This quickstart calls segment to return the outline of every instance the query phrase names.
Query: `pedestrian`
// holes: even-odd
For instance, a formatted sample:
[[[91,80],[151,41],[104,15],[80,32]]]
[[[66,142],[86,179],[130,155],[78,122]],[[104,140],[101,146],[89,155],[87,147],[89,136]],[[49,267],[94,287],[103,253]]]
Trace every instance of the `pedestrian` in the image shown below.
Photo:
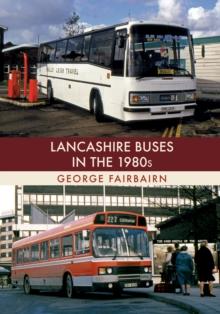
[[[175,270],[176,261],[176,258],[179,252],[180,252],[179,244],[177,241],[174,245],[175,249],[172,253],[171,260],[171,262],[174,267]]]
[[[192,278],[193,268],[193,260],[190,254],[187,253],[187,249],[188,249],[186,245],[185,245],[183,246],[182,246],[180,251],[176,257],[176,270],[178,281],[181,286],[183,295],[189,296],[190,294],[190,287]]]
[[[204,285],[207,281],[209,286],[209,291],[208,296],[212,297],[216,296],[212,293],[213,289],[213,282],[215,279],[213,275],[213,274],[215,267],[214,260],[211,251],[207,248],[208,244],[207,240],[201,242],[200,248],[196,254],[195,255],[195,261],[197,269],[198,277],[200,284],[199,283],[200,291],[200,296],[204,298]]]
[[[173,247],[172,246],[168,246],[167,249],[165,260],[163,266],[164,278],[166,283],[171,283],[173,278],[173,267],[171,261],[173,251]]]
[[[177,241],[174,245],[175,249],[172,254],[171,261],[171,262],[173,266],[173,285],[175,289],[176,294],[177,293],[181,293],[181,287],[178,281],[176,271],[176,258],[177,256],[180,252],[179,244]]]

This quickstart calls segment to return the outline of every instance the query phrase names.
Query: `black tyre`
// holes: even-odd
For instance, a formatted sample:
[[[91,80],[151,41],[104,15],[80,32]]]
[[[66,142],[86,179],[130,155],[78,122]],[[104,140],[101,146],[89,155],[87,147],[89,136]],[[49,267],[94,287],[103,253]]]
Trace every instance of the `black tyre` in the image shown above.
[[[51,84],[48,84],[47,89],[47,100],[48,104],[52,105],[54,102],[53,93],[53,89]]]
[[[73,297],[73,293],[74,291],[72,278],[70,274],[67,274],[65,282],[65,293],[68,298],[72,298]]]
[[[25,276],[24,281],[23,287],[24,289],[24,293],[28,295],[32,293],[33,290],[32,289],[30,283],[29,277],[27,276]]]
[[[93,97],[93,106],[92,106],[95,117],[97,122],[103,122],[105,121],[104,117],[102,101],[99,93],[97,92],[96,92]]]

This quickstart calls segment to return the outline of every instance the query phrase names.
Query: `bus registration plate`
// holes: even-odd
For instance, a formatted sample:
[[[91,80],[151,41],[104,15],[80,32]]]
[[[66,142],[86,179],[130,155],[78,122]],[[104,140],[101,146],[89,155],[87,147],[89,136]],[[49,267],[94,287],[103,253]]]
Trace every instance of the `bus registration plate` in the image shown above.
[[[134,288],[138,286],[137,283],[133,282],[134,283],[125,283],[124,286],[126,288]]]

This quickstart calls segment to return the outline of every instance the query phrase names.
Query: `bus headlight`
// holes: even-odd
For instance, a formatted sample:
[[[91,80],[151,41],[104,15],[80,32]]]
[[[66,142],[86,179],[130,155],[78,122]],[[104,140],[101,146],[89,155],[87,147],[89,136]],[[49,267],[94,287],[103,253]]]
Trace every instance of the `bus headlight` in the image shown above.
[[[149,268],[148,267],[144,267],[144,272],[147,273],[149,272]]]
[[[107,272],[108,274],[112,274],[112,270],[113,272],[112,268],[107,268]]]
[[[149,103],[150,101],[150,96],[144,93],[130,93],[130,105],[144,105]]]
[[[105,275],[106,273],[106,268],[100,267],[98,270],[98,274],[101,275]]]
[[[196,93],[194,92],[187,92],[189,93],[185,93],[185,100],[188,101],[195,101],[196,99]]]

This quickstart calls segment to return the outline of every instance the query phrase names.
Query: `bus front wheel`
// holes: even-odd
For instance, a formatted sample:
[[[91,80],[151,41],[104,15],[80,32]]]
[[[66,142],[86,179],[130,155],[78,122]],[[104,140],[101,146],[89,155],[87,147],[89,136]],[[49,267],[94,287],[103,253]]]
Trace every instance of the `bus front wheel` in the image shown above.
[[[104,118],[103,109],[102,101],[99,93],[97,91],[93,97],[93,111],[97,122],[104,122]]]
[[[27,295],[32,293],[32,289],[30,283],[29,277],[27,276],[25,276],[24,281],[24,291],[26,295],[27,293]]]
[[[70,274],[67,274],[65,282],[65,289],[66,295],[68,298],[72,298],[73,296],[73,283],[72,278]]]

